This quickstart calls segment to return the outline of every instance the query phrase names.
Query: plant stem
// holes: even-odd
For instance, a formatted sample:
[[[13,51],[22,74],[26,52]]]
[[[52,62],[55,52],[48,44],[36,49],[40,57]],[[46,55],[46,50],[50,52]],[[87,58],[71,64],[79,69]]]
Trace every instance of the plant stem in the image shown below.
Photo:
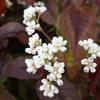
[[[47,38],[51,43],[51,39],[50,38],[44,30],[40,27],[39,29]]]

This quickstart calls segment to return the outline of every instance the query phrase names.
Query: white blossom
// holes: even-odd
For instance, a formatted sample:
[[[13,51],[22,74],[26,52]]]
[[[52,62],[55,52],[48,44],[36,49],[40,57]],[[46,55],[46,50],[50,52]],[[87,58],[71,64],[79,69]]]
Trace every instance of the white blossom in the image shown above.
[[[29,73],[33,73],[34,75],[37,71],[37,69],[34,63],[33,59],[26,59],[25,62],[27,66],[27,72]]]
[[[91,55],[94,59],[98,57],[100,57],[100,46],[98,44],[94,43],[90,45],[90,49],[88,51],[89,55],[90,53]]]
[[[50,44],[49,44],[54,53],[57,53],[59,51],[64,52],[68,49],[65,47],[67,43],[67,40],[63,40],[63,37],[61,36],[57,37],[53,37],[52,41],[52,45]]]
[[[37,13],[41,14],[47,10],[47,8],[46,8],[44,3],[40,1],[39,1],[35,3],[34,4],[36,12],[39,12]]]
[[[61,79],[57,79],[56,81],[58,85],[58,86],[62,86],[63,84],[63,80]]]
[[[40,86],[40,91],[44,91],[44,94],[42,95],[49,97],[54,97],[54,94],[58,94],[59,92],[58,88],[51,83],[51,82],[46,79],[42,79],[42,81],[41,81],[43,85]]]
[[[35,64],[37,68],[39,68],[45,64],[45,60],[41,57],[39,55],[35,55],[34,57],[33,55],[33,59]]]
[[[49,97],[54,97],[54,94],[58,94],[59,92],[58,88],[54,85],[53,84],[54,81],[58,86],[62,86],[63,85],[62,74],[63,74],[65,70],[64,71],[64,66],[65,66],[64,62],[59,62],[57,57],[56,54],[56,53],[60,52],[64,52],[68,49],[66,48],[67,40],[64,40],[62,36],[57,37],[53,37],[53,40],[52,38],[51,43],[45,44],[47,43],[42,43],[42,41],[37,33],[36,32],[33,36],[32,34],[41,27],[39,23],[39,18],[41,14],[47,10],[43,2],[39,1],[40,2],[34,3],[34,7],[30,6],[30,7],[24,10],[24,18],[23,22],[26,26],[26,31],[29,36],[29,41],[28,43],[29,47],[25,49],[25,53],[26,52],[33,55],[32,59],[26,59],[25,62],[27,66],[27,72],[35,74],[39,68],[43,68],[48,72],[47,79],[42,79],[43,86],[40,86],[40,90],[45,92],[43,94],[43,95]]]
[[[62,74],[63,74],[65,70],[64,71],[64,66],[65,66],[63,62],[60,62],[56,61],[52,67],[49,63],[49,65],[45,65],[45,70],[46,70],[51,73],[47,75],[47,79],[49,79],[51,81],[57,81],[57,80],[62,78]]]
[[[87,39],[89,40],[82,40],[84,41],[81,40],[78,42],[80,46],[81,46],[86,50],[88,50],[91,44],[92,45],[93,44],[93,40],[91,39]]]
[[[24,19],[23,22],[27,27],[26,26],[26,30],[28,34],[28,35],[32,35],[35,31],[36,30],[40,28],[40,24],[38,22],[39,19],[38,19],[41,14],[47,10],[45,6],[44,7],[44,3],[40,2],[38,2],[34,4],[34,7],[31,6],[24,10],[24,17],[23,15]],[[37,14],[38,14],[38,15],[37,16]]]
[[[39,2],[35,2],[34,5],[35,6],[39,6],[40,7],[45,6],[44,2],[38,1]]]
[[[91,39],[87,39],[89,40],[82,40],[84,41],[80,40],[79,43],[79,45],[83,47],[87,52],[88,50],[88,54],[91,54],[89,55],[95,59],[98,57],[100,57],[100,46],[98,44],[94,43],[95,42]]]
[[[54,56],[53,55],[53,54],[50,50],[50,49],[46,43],[43,43],[41,47],[40,45],[37,49],[38,53],[38,55],[42,56],[45,60],[52,60]]]
[[[25,51],[26,52],[30,54],[35,54],[36,52],[36,47],[41,45],[42,44],[42,40],[40,39],[38,34],[36,32],[33,36],[32,34],[32,37],[29,38],[29,43],[28,41],[29,47],[30,48],[26,48]]]
[[[27,35],[32,35],[35,31],[37,29],[40,27],[40,24],[38,24],[33,20],[29,23],[27,23],[26,32],[29,34]]]
[[[93,58],[91,57],[87,58],[85,58],[81,60],[81,64],[86,66],[83,68],[84,72],[88,73],[89,71],[93,73],[97,72],[96,71],[96,68],[97,64],[95,63]]]
[[[35,19],[33,19],[36,15],[34,7],[31,6],[29,7],[28,8],[24,10],[24,17],[23,15],[24,19],[23,23],[27,25],[29,23],[33,20]]]

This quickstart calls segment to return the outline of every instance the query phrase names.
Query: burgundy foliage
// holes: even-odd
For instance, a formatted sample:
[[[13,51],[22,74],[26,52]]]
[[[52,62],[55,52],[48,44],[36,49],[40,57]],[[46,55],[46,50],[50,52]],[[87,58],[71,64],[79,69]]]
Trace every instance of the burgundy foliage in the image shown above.
[[[97,71],[95,74],[91,74],[91,73],[83,75],[83,72],[81,71],[83,66],[80,64],[80,60],[86,56],[86,52],[80,47],[78,45],[78,41],[81,39],[86,39],[91,38],[98,42],[99,41],[100,43],[100,37],[98,37],[100,32],[100,25],[97,24],[97,21],[100,16],[99,11],[100,7],[100,0],[88,0],[91,4],[89,6],[86,2],[87,0],[59,0],[59,3],[56,3],[56,0],[44,0],[46,4],[47,8],[47,11],[42,15],[41,16],[41,20],[52,26],[57,28],[57,32],[63,36],[64,38],[68,40],[68,50],[65,56],[65,54],[58,54],[59,58],[63,58],[59,60],[66,62],[66,70],[65,77],[69,78],[68,79],[64,79],[64,84],[63,86],[59,88],[60,92],[60,93],[53,98],[51,99],[48,98],[43,96],[43,92],[40,92],[39,89],[40,83],[41,85],[40,80],[38,80],[37,89],[37,93],[39,97],[40,100],[83,100],[83,98],[85,98],[84,100],[88,100],[86,96],[82,97],[85,94],[81,94],[81,89],[77,90],[73,81],[78,82],[75,80],[78,80],[79,88],[84,88],[83,90],[88,94],[86,95],[93,95],[95,99],[95,100],[99,100],[100,98],[100,61],[99,57],[96,61],[98,65],[97,67]],[[24,50],[22,54],[18,51],[17,56],[12,54],[9,49],[10,41],[9,39],[14,39],[16,38],[21,45],[26,46],[26,45],[28,41],[28,36],[25,31],[25,26],[21,23],[15,20],[11,15],[7,20],[3,22],[6,18],[6,16],[4,19],[0,20],[0,83],[2,78],[12,78],[20,80],[27,80],[31,79],[35,81],[35,80],[39,79],[44,76],[44,71],[41,67],[35,75],[27,73],[26,70],[26,65],[24,62],[26,58],[30,58],[29,55],[25,55]],[[16,100],[14,96],[12,96],[10,92],[0,85],[0,100]],[[5,5],[5,0],[0,0],[0,14],[6,12],[7,12],[6,3]],[[25,7],[28,5],[32,5],[35,1],[36,0],[18,0],[21,1],[25,1],[26,3]],[[85,78],[86,77],[85,83],[81,80]],[[92,8],[91,10],[91,7],[99,7],[94,9]],[[19,14],[20,18],[21,17],[23,16]],[[12,8],[11,10],[12,12],[14,8]],[[72,80],[71,81],[71,82],[68,81]]]

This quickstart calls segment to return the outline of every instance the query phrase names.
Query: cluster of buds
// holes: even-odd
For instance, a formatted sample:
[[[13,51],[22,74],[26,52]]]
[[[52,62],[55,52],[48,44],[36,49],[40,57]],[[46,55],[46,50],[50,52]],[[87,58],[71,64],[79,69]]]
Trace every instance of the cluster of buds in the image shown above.
[[[38,21],[39,21],[39,16],[44,12],[47,10],[44,4],[45,3],[38,1],[40,2],[34,3],[34,7],[32,6],[31,6],[28,8],[24,10],[24,18],[23,22],[27,27],[26,26],[26,30],[28,34],[28,35],[32,35],[35,31],[35,30],[40,28],[40,25]]]
[[[52,83],[56,83],[58,86],[62,86],[63,85],[62,74],[63,74],[65,70],[64,69],[65,65],[64,62],[60,62],[58,59],[57,54],[59,52],[65,52],[67,50],[66,46],[67,42],[68,41],[64,40],[62,36],[57,37],[53,37],[51,41],[50,39],[50,43],[42,43],[42,40],[40,38],[38,33],[35,33],[35,30],[40,27],[40,24],[38,22],[38,17],[39,16],[45,11],[46,11],[46,8],[42,2],[39,2],[34,4],[34,7],[32,7],[32,6],[26,9],[25,8],[24,15],[24,20],[23,22],[26,26],[27,24],[26,30],[28,34],[29,35],[30,35],[28,44],[29,46],[29,47],[25,49],[25,52],[32,55],[33,56],[32,59],[26,59],[25,62],[27,66],[27,72],[30,73],[34,74],[36,73],[38,69],[43,68],[48,73],[46,77],[44,77],[46,78],[41,80],[42,84],[40,87],[40,91],[44,91],[43,95],[49,97],[54,97],[54,94],[58,94],[59,93],[59,89]],[[37,17],[37,13],[39,15]]]
[[[97,64],[93,61],[98,57],[100,57],[100,46],[98,44],[94,43],[95,42],[91,39],[87,39],[89,40],[82,40],[84,41],[80,40],[79,43],[79,45],[85,49],[83,50],[86,50],[89,56],[87,57],[89,58],[85,58],[81,60],[81,64],[86,66],[84,68],[84,70],[83,68],[84,72],[88,73],[90,70],[91,73],[95,73],[96,71]]]
[[[44,91],[44,96],[53,97],[55,92],[55,94],[59,93],[59,91],[57,87],[53,85],[53,82],[56,82],[58,86],[64,85],[63,84],[63,82],[61,78],[62,78],[62,74],[63,74],[65,70],[64,71],[64,66],[65,66],[64,62],[60,62],[57,57],[56,54],[56,53],[60,52],[64,52],[68,49],[65,47],[67,43],[67,41],[62,39],[64,38],[60,36],[58,37],[53,37],[53,40],[52,38],[51,43],[45,44],[47,43],[42,43],[42,40],[40,39],[38,34],[36,33],[29,38],[29,48],[25,48],[27,49],[25,51],[30,54],[33,54],[33,58],[31,59],[26,59],[25,62],[27,66],[27,72],[35,74],[40,67],[41,69],[41,67],[45,69],[48,73],[48,76],[47,74],[46,79],[42,79],[42,81],[43,85],[41,87],[40,85],[40,90],[43,91]]]

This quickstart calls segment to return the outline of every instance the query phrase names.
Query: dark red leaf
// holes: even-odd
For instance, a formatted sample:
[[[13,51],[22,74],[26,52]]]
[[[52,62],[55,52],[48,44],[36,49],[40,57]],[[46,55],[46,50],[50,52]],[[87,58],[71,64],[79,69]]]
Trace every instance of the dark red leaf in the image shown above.
[[[17,37],[22,44],[27,44],[28,42],[28,37],[27,33],[23,32],[25,33],[22,32],[18,34]]]
[[[83,49],[82,48],[78,46],[78,41],[82,39],[86,39],[91,38],[95,40],[97,37],[98,28],[96,24],[96,16],[95,12],[92,12],[94,11],[88,9],[88,8],[83,7],[83,9],[79,9],[72,5],[68,7],[67,7],[61,14],[58,19],[57,26],[61,33],[68,41],[69,49],[71,52],[70,51],[70,55],[72,58],[73,59],[68,59],[70,58],[68,55],[67,58],[67,63],[68,69],[67,67],[68,74],[70,78],[74,78],[77,74],[81,67],[82,67],[80,63],[80,59],[84,58],[85,57],[85,53]]]
[[[64,85],[60,87],[59,88],[59,92],[60,90],[59,94],[55,95],[55,97],[54,98],[50,98],[43,96],[43,92],[40,91],[39,88],[41,84],[40,80],[39,82],[38,80],[37,87],[37,92],[40,100],[82,100],[81,97],[74,88],[72,84],[68,81],[64,81]]]
[[[46,5],[47,9],[46,13],[45,11],[44,13],[41,17],[43,21],[48,22],[46,23],[50,24],[54,25],[57,19],[58,15],[58,11],[57,4],[56,0],[47,0]]]
[[[13,37],[17,37],[22,44],[26,44],[28,40],[28,36],[26,32],[25,34],[25,27],[21,24],[17,22],[8,22],[8,23],[0,27],[0,40],[3,39]]]
[[[48,10],[55,19],[57,19],[58,10],[57,5],[57,4],[56,0],[47,0],[47,4],[46,2],[47,6],[47,8]]]
[[[13,61],[12,61],[11,65],[10,63],[5,72],[5,76],[10,77],[16,78],[19,79],[37,79],[42,77],[43,75],[43,71],[44,73],[43,69],[38,70],[38,72],[37,73],[33,75],[34,74],[29,74],[26,70],[26,68],[25,59],[29,57],[19,57]]]
[[[47,11],[43,13],[40,18],[45,22],[51,25],[54,25],[56,23],[55,20],[49,11]]]
[[[0,40],[3,39],[11,37],[15,37],[21,32],[25,32],[25,27],[21,24],[17,22],[8,22],[8,23],[0,27]]]

